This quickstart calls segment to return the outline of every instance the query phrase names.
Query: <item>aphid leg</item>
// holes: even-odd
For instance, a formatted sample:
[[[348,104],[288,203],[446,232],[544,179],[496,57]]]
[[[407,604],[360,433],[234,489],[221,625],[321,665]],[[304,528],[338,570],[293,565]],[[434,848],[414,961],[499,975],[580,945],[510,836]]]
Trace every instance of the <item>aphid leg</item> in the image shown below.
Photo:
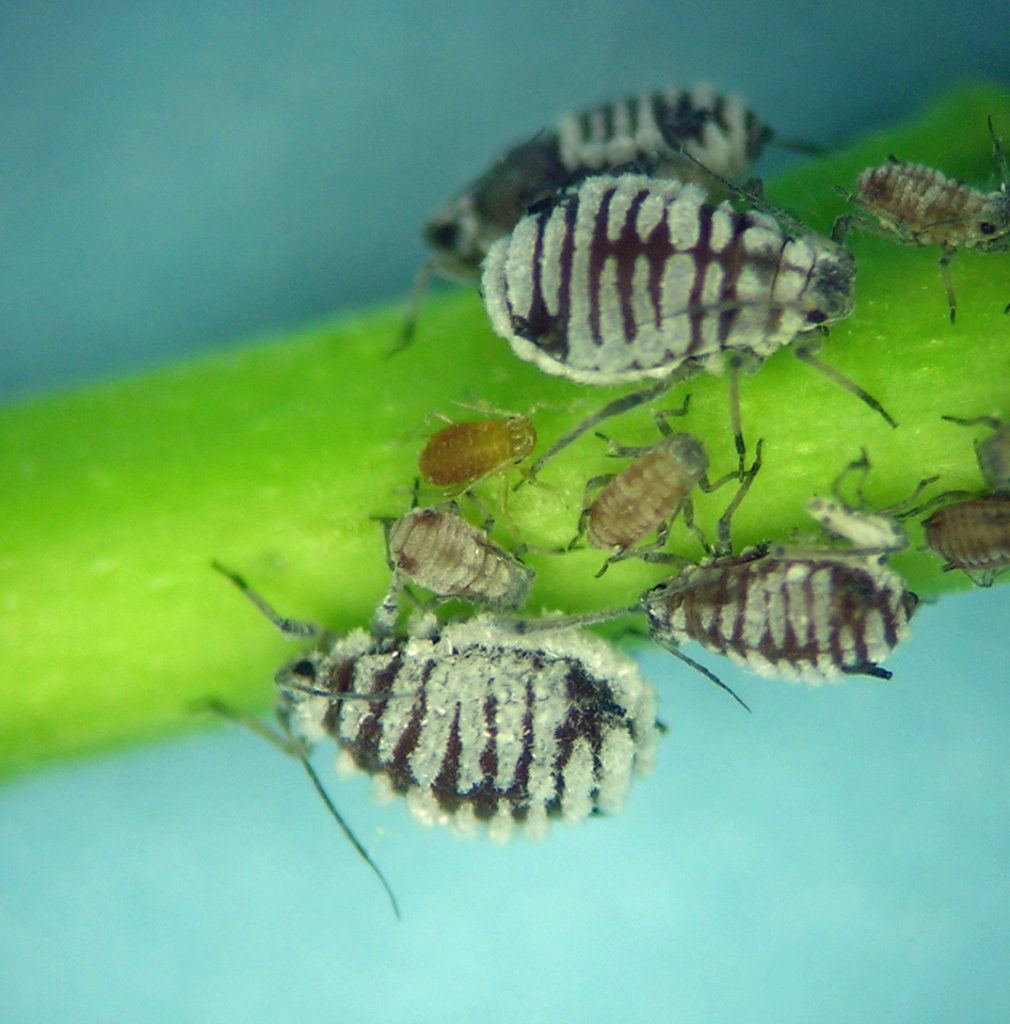
[[[731,553],[732,549],[731,527],[732,517],[748,492],[762,464],[762,457],[763,439],[759,439],[756,446],[754,461],[743,477],[735,495],[724,511],[717,524],[717,539],[714,554],[719,557]]]
[[[405,585],[405,579],[402,573],[392,565],[393,571],[388,590],[374,610],[370,627],[373,635],[380,639],[394,635],[399,616]]]
[[[751,709],[737,694],[714,673],[701,664],[685,654],[673,643],[665,642],[658,637],[654,637],[655,642],[670,653],[697,671],[727,693],[742,707],[750,713]]]
[[[329,636],[328,631],[314,623],[282,617],[255,591],[247,583],[242,577],[226,568],[216,561],[212,561],[211,567],[226,577],[247,596],[247,597],[260,611],[281,633],[290,638],[311,639],[320,639]]]
[[[946,415],[941,415],[941,419],[963,426],[971,426],[982,425],[987,426],[996,431],[1000,430],[1003,426],[1003,421],[995,417],[985,416],[981,416],[970,418],[962,418]]]
[[[836,218],[832,227],[831,238],[834,243],[842,245],[847,234],[855,219],[853,214],[847,213]],[[845,198],[851,202],[855,202],[855,195],[839,186],[835,186],[836,190],[842,194]]]
[[[607,419],[624,413],[649,402],[663,394],[676,384],[700,372],[700,367],[684,365],[681,370],[659,380],[649,386],[616,399],[585,419],[575,427],[556,441],[553,445],[534,462],[530,468],[530,478],[535,477],[545,464],[588,431],[594,428]]]
[[[746,446],[742,431],[739,398],[739,377],[742,363],[742,359],[736,354],[732,354],[728,360],[728,394],[731,429],[738,458],[738,466],[737,475],[742,480],[745,476]]]
[[[399,907],[393,891],[382,873],[339,812],[323,786],[308,758],[308,753],[305,743],[293,735],[283,715],[279,713],[278,718],[282,733],[278,734],[255,719],[216,699],[208,699],[193,710],[206,710],[248,729],[271,743],[286,754],[295,758],[299,761],[326,807],[348,840],[379,880],[388,896],[397,919],[401,918]]]
[[[956,251],[952,248],[945,248],[939,262],[942,278],[944,285],[949,308],[949,316],[951,324],[955,323],[957,304],[952,280],[950,274],[949,265]]]
[[[691,396],[686,394],[682,407],[678,408],[656,410],[654,413],[654,420],[659,431],[663,437],[671,436],[674,432],[667,420],[680,417],[687,415]]]
[[[427,260],[418,271],[412,290],[407,310],[400,332],[386,356],[392,356],[404,350],[412,343],[423,299],[433,270],[434,264],[432,260]]]
[[[819,341],[812,339],[797,345],[794,349],[796,356],[831,380],[852,393],[882,417],[892,428],[896,428],[898,424],[875,398],[841,372],[825,363],[813,353],[819,346]]]

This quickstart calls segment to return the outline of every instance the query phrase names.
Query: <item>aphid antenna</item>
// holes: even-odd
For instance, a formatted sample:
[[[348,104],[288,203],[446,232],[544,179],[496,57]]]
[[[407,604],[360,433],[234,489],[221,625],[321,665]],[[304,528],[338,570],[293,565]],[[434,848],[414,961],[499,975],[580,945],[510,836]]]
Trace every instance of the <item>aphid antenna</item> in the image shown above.
[[[686,363],[677,370],[646,387],[617,398],[582,421],[556,441],[550,448],[535,460],[529,468],[529,475],[520,480],[514,489],[518,489],[523,483],[532,482],[544,465],[558,454],[585,434],[609,418],[619,415],[646,404],[665,393],[677,384],[694,376],[701,372],[700,367]]]
[[[972,426],[981,425],[988,426],[996,432],[1003,428],[1004,422],[997,417],[987,416],[981,416],[969,418],[963,418],[947,415],[941,415],[941,419],[963,426]]]
[[[342,816],[327,793],[309,760],[305,744],[294,737],[284,716],[279,713],[278,718],[282,733],[278,734],[255,719],[216,699],[208,699],[195,706],[193,710],[205,710],[244,727],[271,743],[283,752],[299,761],[326,807],[348,840],[379,880],[386,892],[397,920],[402,920],[397,900],[387,880]]]
[[[282,617],[238,574],[233,572],[215,560],[211,562],[211,567],[231,581],[283,635],[291,639],[312,639],[325,641],[333,636],[330,632],[317,624],[306,621]]]
[[[884,408],[880,402],[840,371],[821,360],[815,353],[820,343],[820,339],[812,339],[794,346],[794,352],[797,357],[838,385],[849,391],[870,408],[877,412],[892,428],[897,428],[898,424]]]
[[[386,358],[391,358],[409,348],[413,341],[422,302],[432,274],[435,270],[436,262],[434,258],[430,258],[423,263],[416,276],[408,302],[407,312],[399,332],[390,348],[386,354]]]
[[[696,165],[706,174],[718,182],[731,194],[739,198],[755,209],[769,216],[799,236],[808,236],[816,233],[797,218],[781,208],[774,206],[764,199],[757,187],[752,184],[749,189],[732,182],[717,173],[695,157],[682,146],[679,152]]]
[[[675,644],[665,643],[660,639],[654,638],[658,644],[671,654],[698,672],[711,682],[727,693],[742,707],[750,714],[752,708],[737,695],[735,691],[722,681],[720,677],[703,665],[681,651]]]

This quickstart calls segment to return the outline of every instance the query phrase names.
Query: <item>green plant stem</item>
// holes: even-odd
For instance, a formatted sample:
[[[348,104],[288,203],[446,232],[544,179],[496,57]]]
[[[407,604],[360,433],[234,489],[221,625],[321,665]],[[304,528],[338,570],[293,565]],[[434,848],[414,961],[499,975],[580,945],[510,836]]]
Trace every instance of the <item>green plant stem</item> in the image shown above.
[[[544,445],[620,391],[579,387],[518,362],[491,331],[474,290],[454,290],[425,302],[414,346],[390,358],[403,310],[375,312],[139,376],[0,409],[0,639],[4,669],[0,717],[0,772],[9,773],[58,759],[195,727],[189,704],[208,695],[256,712],[271,704],[274,667],[293,652],[246,600],[208,567],[213,558],[240,572],[281,612],[341,630],[366,623],[388,580],[380,527],[371,517],[396,515],[406,509],[429,413],[476,418],[452,403],[467,399],[533,414]],[[822,357],[871,392],[901,424],[895,431],[857,400],[783,350],[741,383],[743,425],[750,442],[764,438],[765,466],[733,522],[737,546],[810,528],[802,506],[865,447],[873,463],[865,494],[877,506],[899,500],[924,476],[941,473],[940,489],[982,487],[971,444],[981,433],[941,421],[941,414],[1010,416],[1010,322],[1002,312],[1010,297],[1010,256],[960,252],[951,269],[960,304],[957,325],[950,326],[935,251],[903,248],[882,239],[854,234],[849,241],[859,264],[854,315],[831,330]],[[986,186],[995,174],[985,117],[1010,136],[1010,97],[995,86],[962,88],[934,103],[921,118],[804,166],[772,184],[768,195],[824,232],[845,206],[833,185],[851,186],[858,171],[894,153]],[[544,487],[528,486],[511,495],[498,529],[535,545],[555,548],[572,540],[586,478],[615,468],[601,441],[589,434],[543,471]],[[595,580],[603,553],[531,556],[539,577],[529,608],[575,611],[628,604],[665,570],[629,559]],[[715,476],[734,464],[724,379],[693,380],[683,427],[705,440]],[[959,573],[942,574],[936,557],[914,549],[894,562],[919,592],[927,596],[969,585]],[[648,408],[609,423],[605,431],[625,443],[642,443],[656,436]],[[701,525],[710,530],[730,495],[722,491],[697,499]],[[670,546],[690,557],[702,552],[678,526]],[[496,480],[482,485],[489,502],[499,495]]]

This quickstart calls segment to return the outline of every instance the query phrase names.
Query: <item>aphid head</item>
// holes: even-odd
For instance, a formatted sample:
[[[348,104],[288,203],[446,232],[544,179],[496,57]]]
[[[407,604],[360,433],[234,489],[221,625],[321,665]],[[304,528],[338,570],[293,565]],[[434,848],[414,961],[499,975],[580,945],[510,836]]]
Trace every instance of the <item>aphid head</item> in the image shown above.
[[[1001,250],[1007,248],[1010,243],[1006,236],[1010,233],[1010,196],[1003,185],[1001,189],[988,195],[981,213],[976,222],[977,238],[974,247],[983,250]]]
[[[989,438],[976,442],[976,454],[980,468],[987,482],[996,493],[1007,493],[1010,489],[1010,424],[1004,424]]]
[[[708,470],[709,463],[707,455],[701,442],[692,435],[685,433],[678,433],[670,435],[661,442],[661,447],[668,452],[682,468],[685,474],[696,480],[701,478]]]
[[[432,262],[437,273],[448,278],[468,280],[475,276],[486,250],[480,239],[480,228],[471,193],[466,191],[449,202],[424,224],[422,231],[423,239],[432,252]]]
[[[289,706],[295,704],[308,697],[328,696],[330,692],[320,684],[321,669],[326,656],[321,650],[304,654],[281,668],[275,675],[275,684]]]
[[[811,308],[807,312],[806,319],[810,328],[825,326],[838,321],[850,315],[853,309],[852,291],[855,272],[855,261],[850,252],[842,247],[825,241],[811,272],[811,284],[808,290],[811,300]]]

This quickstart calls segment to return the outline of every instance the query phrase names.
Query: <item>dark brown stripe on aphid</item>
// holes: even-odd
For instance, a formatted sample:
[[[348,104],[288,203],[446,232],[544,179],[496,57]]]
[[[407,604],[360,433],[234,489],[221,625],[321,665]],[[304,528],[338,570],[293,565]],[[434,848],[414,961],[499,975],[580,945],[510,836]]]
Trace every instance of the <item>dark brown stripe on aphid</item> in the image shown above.
[[[594,342],[598,347],[603,345],[600,326],[601,277],[605,263],[610,253],[607,232],[610,205],[616,189],[612,188],[604,193],[595,212],[592,226],[587,238],[581,241],[590,248],[585,285],[589,304],[589,327]]]
[[[646,248],[644,242],[637,230],[637,218],[640,207],[650,193],[643,189],[638,192],[629,205],[621,232],[616,241],[609,247],[616,261],[616,295],[622,315],[622,324],[626,341],[630,346],[637,334],[637,325],[634,318],[633,302],[634,296],[634,274],[637,254]]]
[[[435,664],[433,660],[429,660],[424,667],[418,691],[418,698],[414,705],[406,728],[402,731],[387,765],[377,766],[372,772],[385,771],[393,785],[394,790],[401,793],[405,792],[415,782],[409,766],[409,759],[421,739],[423,727],[427,713],[427,685]]]
[[[444,754],[440,768],[431,785],[431,792],[441,807],[452,814],[462,803],[462,796],[459,791],[459,763],[462,747],[460,732],[460,721],[461,707],[457,701],[446,741]]]
[[[526,682],[525,693],[525,709],[522,720],[522,748],[516,763],[513,778],[513,785],[509,791],[508,796],[513,805],[513,817],[522,820],[528,810],[529,798],[529,773],[533,755],[532,744],[534,733],[534,717],[535,695],[532,678]]]
[[[698,209],[698,238],[696,244],[690,251],[693,255],[694,269],[694,278],[688,300],[688,314],[690,329],[690,340],[685,355],[691,356],[704,345],[704,337],[702,328],[709,312],[702,306],[702,295],[708,268],[713,258],[710,246],[714,207],[707,203],[702,203]]]

